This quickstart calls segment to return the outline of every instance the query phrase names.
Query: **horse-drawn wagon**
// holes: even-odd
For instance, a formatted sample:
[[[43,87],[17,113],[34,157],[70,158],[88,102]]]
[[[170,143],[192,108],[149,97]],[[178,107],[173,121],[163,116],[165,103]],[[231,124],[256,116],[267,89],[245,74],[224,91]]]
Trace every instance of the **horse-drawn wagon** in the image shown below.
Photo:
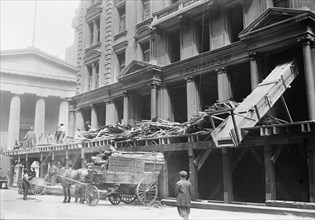
[[[111,156],[108,157],[108,163],[102,166],[94,165],[90,167],[92,175],[92,183],[86,185],[85,196],[86,203],[92,206],[97,205],[101,196],[106,196],[112,204],[116,205],[120,203],[121,201],[125,203],[130,203],[137,199],[144,205],[150,205],[156,200],[158,192],[158,177],[162,168],[166,164],[162,153],[151,152],[113,152]]]

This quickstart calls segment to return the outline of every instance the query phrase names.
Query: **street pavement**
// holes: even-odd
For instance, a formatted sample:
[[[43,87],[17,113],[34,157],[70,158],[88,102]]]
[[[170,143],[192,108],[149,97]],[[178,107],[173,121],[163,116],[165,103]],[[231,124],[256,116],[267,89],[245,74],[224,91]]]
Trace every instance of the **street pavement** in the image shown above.
[[[30,195],[28,200],[23,200],[21,195],[15,190],[9,189],[0,189],[1,207],[1,219],[171,219],[169,220],[181,219],[178,215],[175,207],[161,206],[147,206],[127,204],[122,203],[116,206],[112,205],[108,200],[100,200],[97,206],[92,207],[85,204],[75,203],[73,197],[71,203],[62,203],[63,197],[54,195]],[[313,218],[307,218],[296,216],[290,214],[284,215],[263,214],[240,212],[236,212],[200,209],[192,209],[189,218],[190,220],[199,219],[253,219],[257,220],[264,219],[300,219],[307,220]]]

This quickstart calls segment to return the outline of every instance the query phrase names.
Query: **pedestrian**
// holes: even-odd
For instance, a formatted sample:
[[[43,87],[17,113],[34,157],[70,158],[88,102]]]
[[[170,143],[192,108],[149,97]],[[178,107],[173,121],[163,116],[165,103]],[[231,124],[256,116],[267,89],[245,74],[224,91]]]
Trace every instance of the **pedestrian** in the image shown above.
[[[30,187],[29,177],[28,174],[28,170],[26,169],[24,169],[23,174],[24,172],[23,179],[23,186],[22,184],[23,190],[23,200],[26,200],[27,199],[28,191]]]
[[[37,139],[36,136],[35,132],[33,131],[33,127],[30,127],[30,130],[28,131],[23,139],[23,140],[27,140],[25,142],[25,148],[32,148],[36,146]]]
[[[61,123],[58,129],[58,136],[57,143],[62,143],[65,136],[65,131],[66,131],[65,127],[63,123]]]
[[[187,179],[186,181],[187,173],[186,171],[180,171],[179,173],[180,179],[176,184],[175,190],[175,194],[177,197],[177,199],[176,204],[179,215],[185,220],[188,220],[188,217],[190,213],[191,201],[191,184]]]

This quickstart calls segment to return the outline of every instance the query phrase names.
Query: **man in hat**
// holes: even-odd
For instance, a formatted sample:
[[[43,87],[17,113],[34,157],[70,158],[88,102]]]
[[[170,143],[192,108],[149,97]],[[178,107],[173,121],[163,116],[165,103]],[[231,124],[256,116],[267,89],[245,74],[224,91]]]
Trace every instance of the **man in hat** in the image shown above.
[[[190,213],[191,201],[191,184],[187,179],[186,181],[187,173],[186,171],[180,171],[179,173],[180,179],[176,184],[175,190],[175,194],[177,197],[177,199],[176,204],[179,215],[185,220],[187,220]]]
[[[30,127],[30,130],[28,131],[23,139],[23,140],[27,140],[25,142],[25,147],[28,148],[32,148],[36,146],[36,144],[37,140],[36,135],[33,129],[33,127]]]
[[[24,172],[23,177],[23,186],[22,184],[23,190],[23,200],[26,200],[28,193],[29,187],[30,189],[30,184],[29,180],[28,171],[27,169],[24,169],[23,174]]]

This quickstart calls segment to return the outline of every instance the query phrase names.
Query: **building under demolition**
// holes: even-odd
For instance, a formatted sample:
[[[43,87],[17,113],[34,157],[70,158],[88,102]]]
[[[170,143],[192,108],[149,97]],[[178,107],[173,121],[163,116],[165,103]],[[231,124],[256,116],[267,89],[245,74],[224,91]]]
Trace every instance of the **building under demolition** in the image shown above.
[[[140,121],[158,118],[173,122],[186,122],[215,104],[232,100],[240,104],[235,108],[226,108],[208,112],[207,116],[210,126],[208,133],[192,133],[179,136],[165,136],[136,140],[112,141],[108,139],[102,139],[7,152],[13,159],[14,163],[29,163],[36,160],[43,164],[42,176],[50,162],[61,161],[65,166],[70,159],[80,167],[85,159],[112,145],[120,150],[163,152],[167,163],[160,176],[160,197],[174,196],[174,186],[180,170],[188,170],[195,199],[216,200],[227,202],[247,202],[264,203],[270,200],[279,200],[309,202],[315,202],[315,51],[314,47],[315,33],[315,2],[292,0],[165,0],[161,1],[151,0],[131,1],[127,0],[81,1],[77,16],[76,28],[78,35],[78,52],[77,94],[70,100],[69,130],[88,130],[87,125],[98,128],[117,123],[133,125]]]

